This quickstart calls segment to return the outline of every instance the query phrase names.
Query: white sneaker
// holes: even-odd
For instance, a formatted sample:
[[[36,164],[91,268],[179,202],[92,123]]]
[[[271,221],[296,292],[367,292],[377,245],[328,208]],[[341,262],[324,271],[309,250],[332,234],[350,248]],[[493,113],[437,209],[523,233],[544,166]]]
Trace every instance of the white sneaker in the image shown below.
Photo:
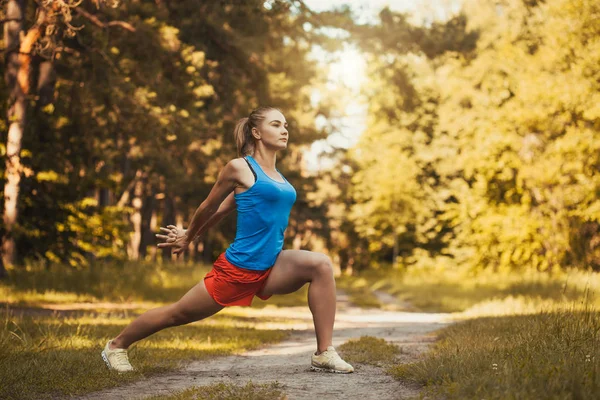
[[[128,359],[127,353],[127,349],[110,349],[109,346],[111,340],[109,340],[101,354],[102,357],[109,369],[112,369],[121,372],[133,371],[134,370]]]
[[[311,357],[311,370],[316,371],[322,371],[336,373],[352,373],[354,370],[353,366],[344,361],[338,354],[333,346],[329,346],[327,350],[318,355],[313,354]]]

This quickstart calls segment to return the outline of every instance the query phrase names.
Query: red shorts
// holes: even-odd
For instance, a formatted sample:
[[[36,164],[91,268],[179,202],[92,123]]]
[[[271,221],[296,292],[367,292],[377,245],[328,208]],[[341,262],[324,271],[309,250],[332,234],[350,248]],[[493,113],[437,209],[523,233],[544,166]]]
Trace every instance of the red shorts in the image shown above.
[[[226,258],[223,252],[213,264],[213,268],[204,278],[205,285],[208,292],[215,301],[224,306],[250,306],[255,295],[264,300],[266,300],[272,296],[262,296],[257,294],[263,287],[271,271],[271,268],[264,271],[256,271],[238,267],[230,263]]]

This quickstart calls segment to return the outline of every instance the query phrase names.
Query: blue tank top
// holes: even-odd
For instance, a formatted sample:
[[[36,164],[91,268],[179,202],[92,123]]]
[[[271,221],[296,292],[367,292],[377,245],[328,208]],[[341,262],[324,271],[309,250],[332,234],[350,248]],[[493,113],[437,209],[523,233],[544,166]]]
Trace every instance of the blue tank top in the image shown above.
[[[277,169],[278,174],[283,178],[283,182],[279,182],[268,176],[252,156],[248,155],[244,157],[255,175],[255,183],[250,188],[243,192],[234,194],[237,212],[237,221],[236,236],[233,243],[225,250],[225,257],[230,263],[241,268],[253,270],[266,270],[272,267],[283,246],[284,238],[284,232],[287,227],[290,211],[296,199],[296,192],[294,188]]]

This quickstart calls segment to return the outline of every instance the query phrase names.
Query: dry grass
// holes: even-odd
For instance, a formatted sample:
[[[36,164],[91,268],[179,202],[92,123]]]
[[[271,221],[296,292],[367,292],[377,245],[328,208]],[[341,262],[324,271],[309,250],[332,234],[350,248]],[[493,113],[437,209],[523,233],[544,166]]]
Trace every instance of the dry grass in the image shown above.
[[[281,386],[276,382],[269,384],[255,384],[250,381],[244,386],[234,385],[226,383],[219,383],[211,385],[190,388],[180,392],[176,392],[170,395],[148,397],[144,400],[240,400],[283,400],[287,398],[283,392]]]
[[[278,329],[255,329],[256,325],[266,327],[270,324],[280,327],[294,321],[279,317],[272,321],[257,314],[266,304],[276,305],[280,298],[284,304],[306,303],[306,289],[295,296],[279,296],[267,302],[257,300],[253,308],[229,308],[206,320],[161,331],[133,345],[129,353],[131,362],[138,369],[134,373],[120,375],[108,370],[100,356],[100,352],[108,339],[115,336],[138,315],[146,310],[176,301],[204,276],[210,266],[187,264],[157,264],[143,263],[101,264],[85,270],[75,270],[67,267],[55,266],[48,270],[37,265],[20,270],[10,270],[8,279],[0,283],[0,297],[5,303],[0,313],[0,398],[39,399],[82,394],[138,380],[142,377],[177,369],[184,363],[200,359],[237,353],[281,340],[288,334]],[[86,309],[78,312],[53,312],[46,308]]]
[[[435,398],[456,399],[597,399],[600,391],[600,313],[591,309],[556,309],[535,314],[497,317],[483,317],[462,322],[444,329],[441,334],[441,339],[434,348],[422,361],[406,365],[397,365],[389,370],[397,378],[426,385],[425,393]]]
[[[351,340],[337,347],[345,360],[351,364],[368,364],[378,366],[388,366],[394,363],[401,350],[397,345],[387,342],[383,339],[370,336],[364,336],[355,340]]]
[[[108,339],[114,336],[133,319],[113,314],[101,315],[93,313],[85,313],[79,316],[66,316],[58,314],[39,316],[16,315],[6,307],[0,313],[0,392],[0,398],[41,399],[69,395],[76,395],[119,385],[162,372],[176,370],[184,363],[216,356],[227,355],[255,348],[281,340],[287,336],[287,332],[275,330],[258,330],[249,327],[209,325],[202,322],[166,329],[134,344],[129,351],[130,359],[137,371],[130,374],[120,374],[108,370],[100,356],[100,352]]]
[[[401,300],[408,300],[423,311],[452,311],[460,322],[440,331],[440,339],[429,353],[419,362],[396,365],[388,370],[397,378],[426,386],[422,396],[449,399],[596,399],[600,390],[600,319],[599,304],[600,274],[575,270],[558,271],[552,274],[541,274],[534,271],[519,271],[500,273],[486,271],[475,274],[460,270],[429,269],[409,271],[373,271],[364,275],[371,290],[385,290]]]

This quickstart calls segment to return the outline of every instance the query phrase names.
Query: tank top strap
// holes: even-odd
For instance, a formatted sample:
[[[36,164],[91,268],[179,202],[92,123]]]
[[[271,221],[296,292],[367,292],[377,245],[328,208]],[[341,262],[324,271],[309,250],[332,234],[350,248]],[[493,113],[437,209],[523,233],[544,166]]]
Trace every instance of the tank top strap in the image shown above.
[[[282,183],[286,183],[287,181],[283,175],[277,170],[278,172],[284,180],[283,182],[279,182],[270,177],[264,172],[262,168],[257,162],[251,155],[247,155],[246,154],[245,159],[250,162],[256,172],[257,176],[256,180],[258,181],[259,180],[258,176],[259,176],[264,180],[268,182],[273,181],[273,182]]]
[[[248,165],[254,176],[255,182],[258,181],[257,174],[255,170],[258,168],[253,167],[249,160],[250,157],[246,156],[244,156],[244,159]]]

